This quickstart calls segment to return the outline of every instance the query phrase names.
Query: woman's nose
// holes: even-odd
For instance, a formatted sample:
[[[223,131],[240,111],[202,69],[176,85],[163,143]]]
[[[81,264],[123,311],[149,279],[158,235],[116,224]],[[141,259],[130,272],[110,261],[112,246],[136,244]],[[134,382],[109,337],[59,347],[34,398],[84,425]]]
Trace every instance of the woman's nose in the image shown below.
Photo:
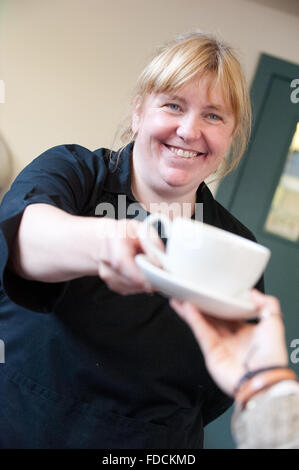
[[[185,141],[193,141],[198,140],[201,136],[202,131],[201,130],[201,125],[200,120],[198,117],[194,116],[184,116],[180,122],[178,127],[177,130],[177,135],[183,139]]]

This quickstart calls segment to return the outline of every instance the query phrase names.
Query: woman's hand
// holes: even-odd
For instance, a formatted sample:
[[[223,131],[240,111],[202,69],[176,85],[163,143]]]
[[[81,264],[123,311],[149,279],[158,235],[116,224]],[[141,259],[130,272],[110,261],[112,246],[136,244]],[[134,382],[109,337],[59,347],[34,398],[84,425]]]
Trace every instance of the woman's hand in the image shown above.
[[[239,321],[226,321],[202,314],[193,304],[187,302],[183,303],[171,298],[170,304],[179,315],[191,328],[201,348],[205,358],[207,368],[215,381],[227,394],[232,395],[241,377],[247,372],[254,369],[276,365],[286,366],[288,362],[288,357],[284,334],[284,327],[281,316],[280,305],[276,298],[264,295],[256,290],[251,290],[251,297],[261,321],[257,324],[250,324]]]
[[[141,292],[150,292],[154,290],[144,277],[142,272],[136,264],[134,258],[137,253],[148,253],[146,248],[138,235],[138,229],[142,223],[135,220],[124,219],[120,220],[72,215],[62,210],[47,204],[40,203],[29,205],[24,211],[22,218],[8,262],[8,268],[25,279],[43,282],[63,282],[86,276],[99,276],[108,284],[110,288],[123,295]],[[150,237],[154,244],[164,251],[164,246],[155,229],[151,227]]]
[[[138,233],[141,222],[136,220],[128,219],[115,220],[113,219],[105,219],[101,225],[99,233],[98,271],[99,275],[107,284],[109,288],[120,294],[125,295],[146,292],[150,293],[155,290],[145,278],[141,270],[136,264],[134,259],[137,254],[142,253],[146,253],[146,247]],[[157,247],[164,251],[164,245],[157,232],[152,226],[151,229],[151,240]]]

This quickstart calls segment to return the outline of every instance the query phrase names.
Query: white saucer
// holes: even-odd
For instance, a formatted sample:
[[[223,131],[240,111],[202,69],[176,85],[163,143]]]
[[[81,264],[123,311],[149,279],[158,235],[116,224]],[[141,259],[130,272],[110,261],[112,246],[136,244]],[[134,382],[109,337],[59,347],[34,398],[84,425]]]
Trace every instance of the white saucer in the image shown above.
[[[247,293],[241,297],[232,297],[205,291],[198,288],[195,284],[179,279],[170,273],[152,264],[149,260],[146,255],[140,254],[135,257],[136,263],[142,270],[147,279],[164,294],[168,297],[173,297],[185,301],[189,301],[197,305],[202,312],[210,314],[216,317],[228,319],[245,319],[256,318],[258,315],[253,305],[250,301]]]

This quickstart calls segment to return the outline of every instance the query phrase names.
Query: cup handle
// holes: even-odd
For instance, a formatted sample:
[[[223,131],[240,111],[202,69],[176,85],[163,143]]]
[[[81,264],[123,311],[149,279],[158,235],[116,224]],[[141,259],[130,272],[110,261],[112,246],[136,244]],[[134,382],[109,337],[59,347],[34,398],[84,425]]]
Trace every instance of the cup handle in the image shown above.
[[[152,225],[157,222],[162,222],[166,233],[167,239],[171,235],[172,221],[166,216],[157,212],[156,214],[151,214],[144,220],[140,226],[139,233],[149,254],[156,258],[159,263],[165,268],[166,266],[166,254],[158,248],[152,243],[149,228]]]

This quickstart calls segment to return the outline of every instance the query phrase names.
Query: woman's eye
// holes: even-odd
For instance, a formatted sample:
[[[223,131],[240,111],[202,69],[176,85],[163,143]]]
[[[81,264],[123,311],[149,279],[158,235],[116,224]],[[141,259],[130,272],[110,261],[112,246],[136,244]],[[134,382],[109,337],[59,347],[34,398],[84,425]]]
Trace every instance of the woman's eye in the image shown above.
[[[215,121],[219,121],[223,119],[218,115],[213,113],[209,113],[211,114],[208,114],[208,118],[211,120]]]
[[[171,110],[178,111],[181,109],[179,105],[172,103],[167,103],[165,106],[171,109]]]

